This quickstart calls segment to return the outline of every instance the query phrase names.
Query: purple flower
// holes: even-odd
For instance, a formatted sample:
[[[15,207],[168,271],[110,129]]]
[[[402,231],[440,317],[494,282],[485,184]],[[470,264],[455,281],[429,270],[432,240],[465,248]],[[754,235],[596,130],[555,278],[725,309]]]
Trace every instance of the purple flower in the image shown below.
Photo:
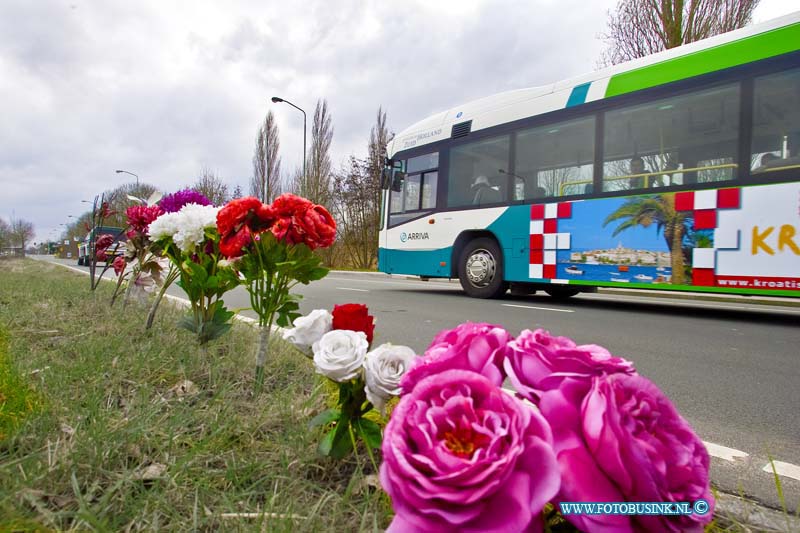
[[[504,362],[504,368],[516,391],[529,400],[535,402],[543,391],[557,387],[566,378],[577,378],[586,380],[588,385],[588,378],[604,374],[623,373],[635,373],[634,364],[622,358],[612,356],[606,348],[596,345],[576,345],[571,339],[564,337],[553,337],[546,330],[538,329],[534,331],[525,330],[515,339],[509,343],[509,352]]]
[[[560,480],[549,427],[537,411],[501,390],[486,377],[468,370],[448,370],[417,381],[412,391],[402,397],[386,427],[382,446],[383,460],[380,471],[381,484],[392,500],[396,515],[387,532],[425,531],[430,532],[470,531],[477,532],[510,531],[542,531],[542,508],[558,491]]]
[[[164,196],[157,204],[167,213],[179,212],[185,205],[192,203],[205,206],[212,205],[212,202],[202,194],[192,189],[186,189]]]
[[[437,335],[423,356],[419,357],[403,378],[401,385],[404,394],[410,392],[418,382],[428,376],[452,369],[472,370],[486,377],[495,385],[500,386],[505,378],[503,367],[503,361],[508,351],[508,344],[513,338],[508,332],[499,326],[481,323],[464,323],[451,330],[444,330]]]
[[[543,392],[539,403],[542,413],[552,428],[555,448],[562,477],[561,487],[555,501],[590,502],[692,502],[701,498],[709,502],[711,510],[705,515],[673,516],[608,516],[572,515],[567,518],[581,530],[625,532],[643,531],[703,531],[703,526],[713,518],[714,501],[709,486],[709,457],[702,442],[664,394],[649,380],[637,374],[617,373],[590,378],[588,390],[584,379],[568,378],[561,381],[558,387]]]

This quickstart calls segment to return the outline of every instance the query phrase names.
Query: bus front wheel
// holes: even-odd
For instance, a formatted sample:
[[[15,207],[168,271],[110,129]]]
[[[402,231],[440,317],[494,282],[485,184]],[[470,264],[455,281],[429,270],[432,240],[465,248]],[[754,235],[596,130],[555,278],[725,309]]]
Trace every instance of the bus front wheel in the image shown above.
[[[471,297],[488,299],[501,297],[508,290],[508,285],[503,279],[503,262],[502,253],[498,245],[493,239],[482,237],[470,242],[462,252],[458,267],[459,280],[464,291]]]

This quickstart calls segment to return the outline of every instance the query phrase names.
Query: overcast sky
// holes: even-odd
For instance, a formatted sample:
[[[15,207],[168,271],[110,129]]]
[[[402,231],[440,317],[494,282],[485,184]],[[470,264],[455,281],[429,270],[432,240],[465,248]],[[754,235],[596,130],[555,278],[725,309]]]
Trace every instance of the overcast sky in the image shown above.
[[[282,169],[288,173],[302,164],[303,115],[286,104],[272,104],[269,97],[278,95],[307,110],[310,123],[317,99],[327,98],[335,129],[331,154],[334,167],[339,168],[351,154],[363,157],[379,105],[387,111],[390,130],[397,132],[426,116],[470,100],[503,91],[539,85],[593,71],[604,44],[598,37],[616,0],[545,0],[511,1],[451,0],[359,1],[355,0],[255,1],[167,1],[0,0],[0,216],[7,221],[13,216],[34,222],[37,241],[58,236],[59,224],[83,213],[94,196],[135,178],[113,171],[124,168],[167,193],[192,184],[203,166],[216,171],[231,189],[238,184],[247,193],[256,131],[268,110],[274,110],[280,130]],[[790,12],[792,1],[763,0],[754,17],[757,23]]]

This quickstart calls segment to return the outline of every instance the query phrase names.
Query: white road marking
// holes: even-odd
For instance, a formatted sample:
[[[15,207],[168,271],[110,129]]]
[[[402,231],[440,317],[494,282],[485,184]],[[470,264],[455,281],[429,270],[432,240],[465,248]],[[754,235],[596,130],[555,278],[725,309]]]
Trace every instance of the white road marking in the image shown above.
[[[738,458],[745,458],[749,456],[749,454],[745,452],[709,442],[703,441],[704,444],[710,456],[716,457],[724,460],[733,462]]]
[[[574,313],[574,310],[570,310],[550,308],[543,307],[529,306],[509,304],[501,304],[502,306],[518,308],[530,309],[550,311],[568,313]]]
[[[780,461],[772,461],[772,464],[769,463],[762,468],[762,470],[771,474],[773,473],[773,464],[774,466],[774,471],[779,475],[792,478],[796,480],[800,480],[800,466]]]
[[[352,288],[346,287],[336,287],[337,290],[358,291],[356,292],[369,292],[369,290],[365,289]]]

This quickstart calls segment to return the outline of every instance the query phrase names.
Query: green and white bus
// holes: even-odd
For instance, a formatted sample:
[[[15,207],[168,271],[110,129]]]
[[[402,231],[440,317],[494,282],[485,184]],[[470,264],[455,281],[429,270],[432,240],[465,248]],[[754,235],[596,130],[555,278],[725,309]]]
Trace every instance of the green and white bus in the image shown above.
[[[388,273],[459,279],[467,295],[482,298],[499,297],[512,284],[530,292],[540,290],[560,298],[602,287],[619,287],[800,297],[800,12],[547,86],[507,92],[459,106],[420,121],[397,135],[389,146],[379,246],[379,270]]]

